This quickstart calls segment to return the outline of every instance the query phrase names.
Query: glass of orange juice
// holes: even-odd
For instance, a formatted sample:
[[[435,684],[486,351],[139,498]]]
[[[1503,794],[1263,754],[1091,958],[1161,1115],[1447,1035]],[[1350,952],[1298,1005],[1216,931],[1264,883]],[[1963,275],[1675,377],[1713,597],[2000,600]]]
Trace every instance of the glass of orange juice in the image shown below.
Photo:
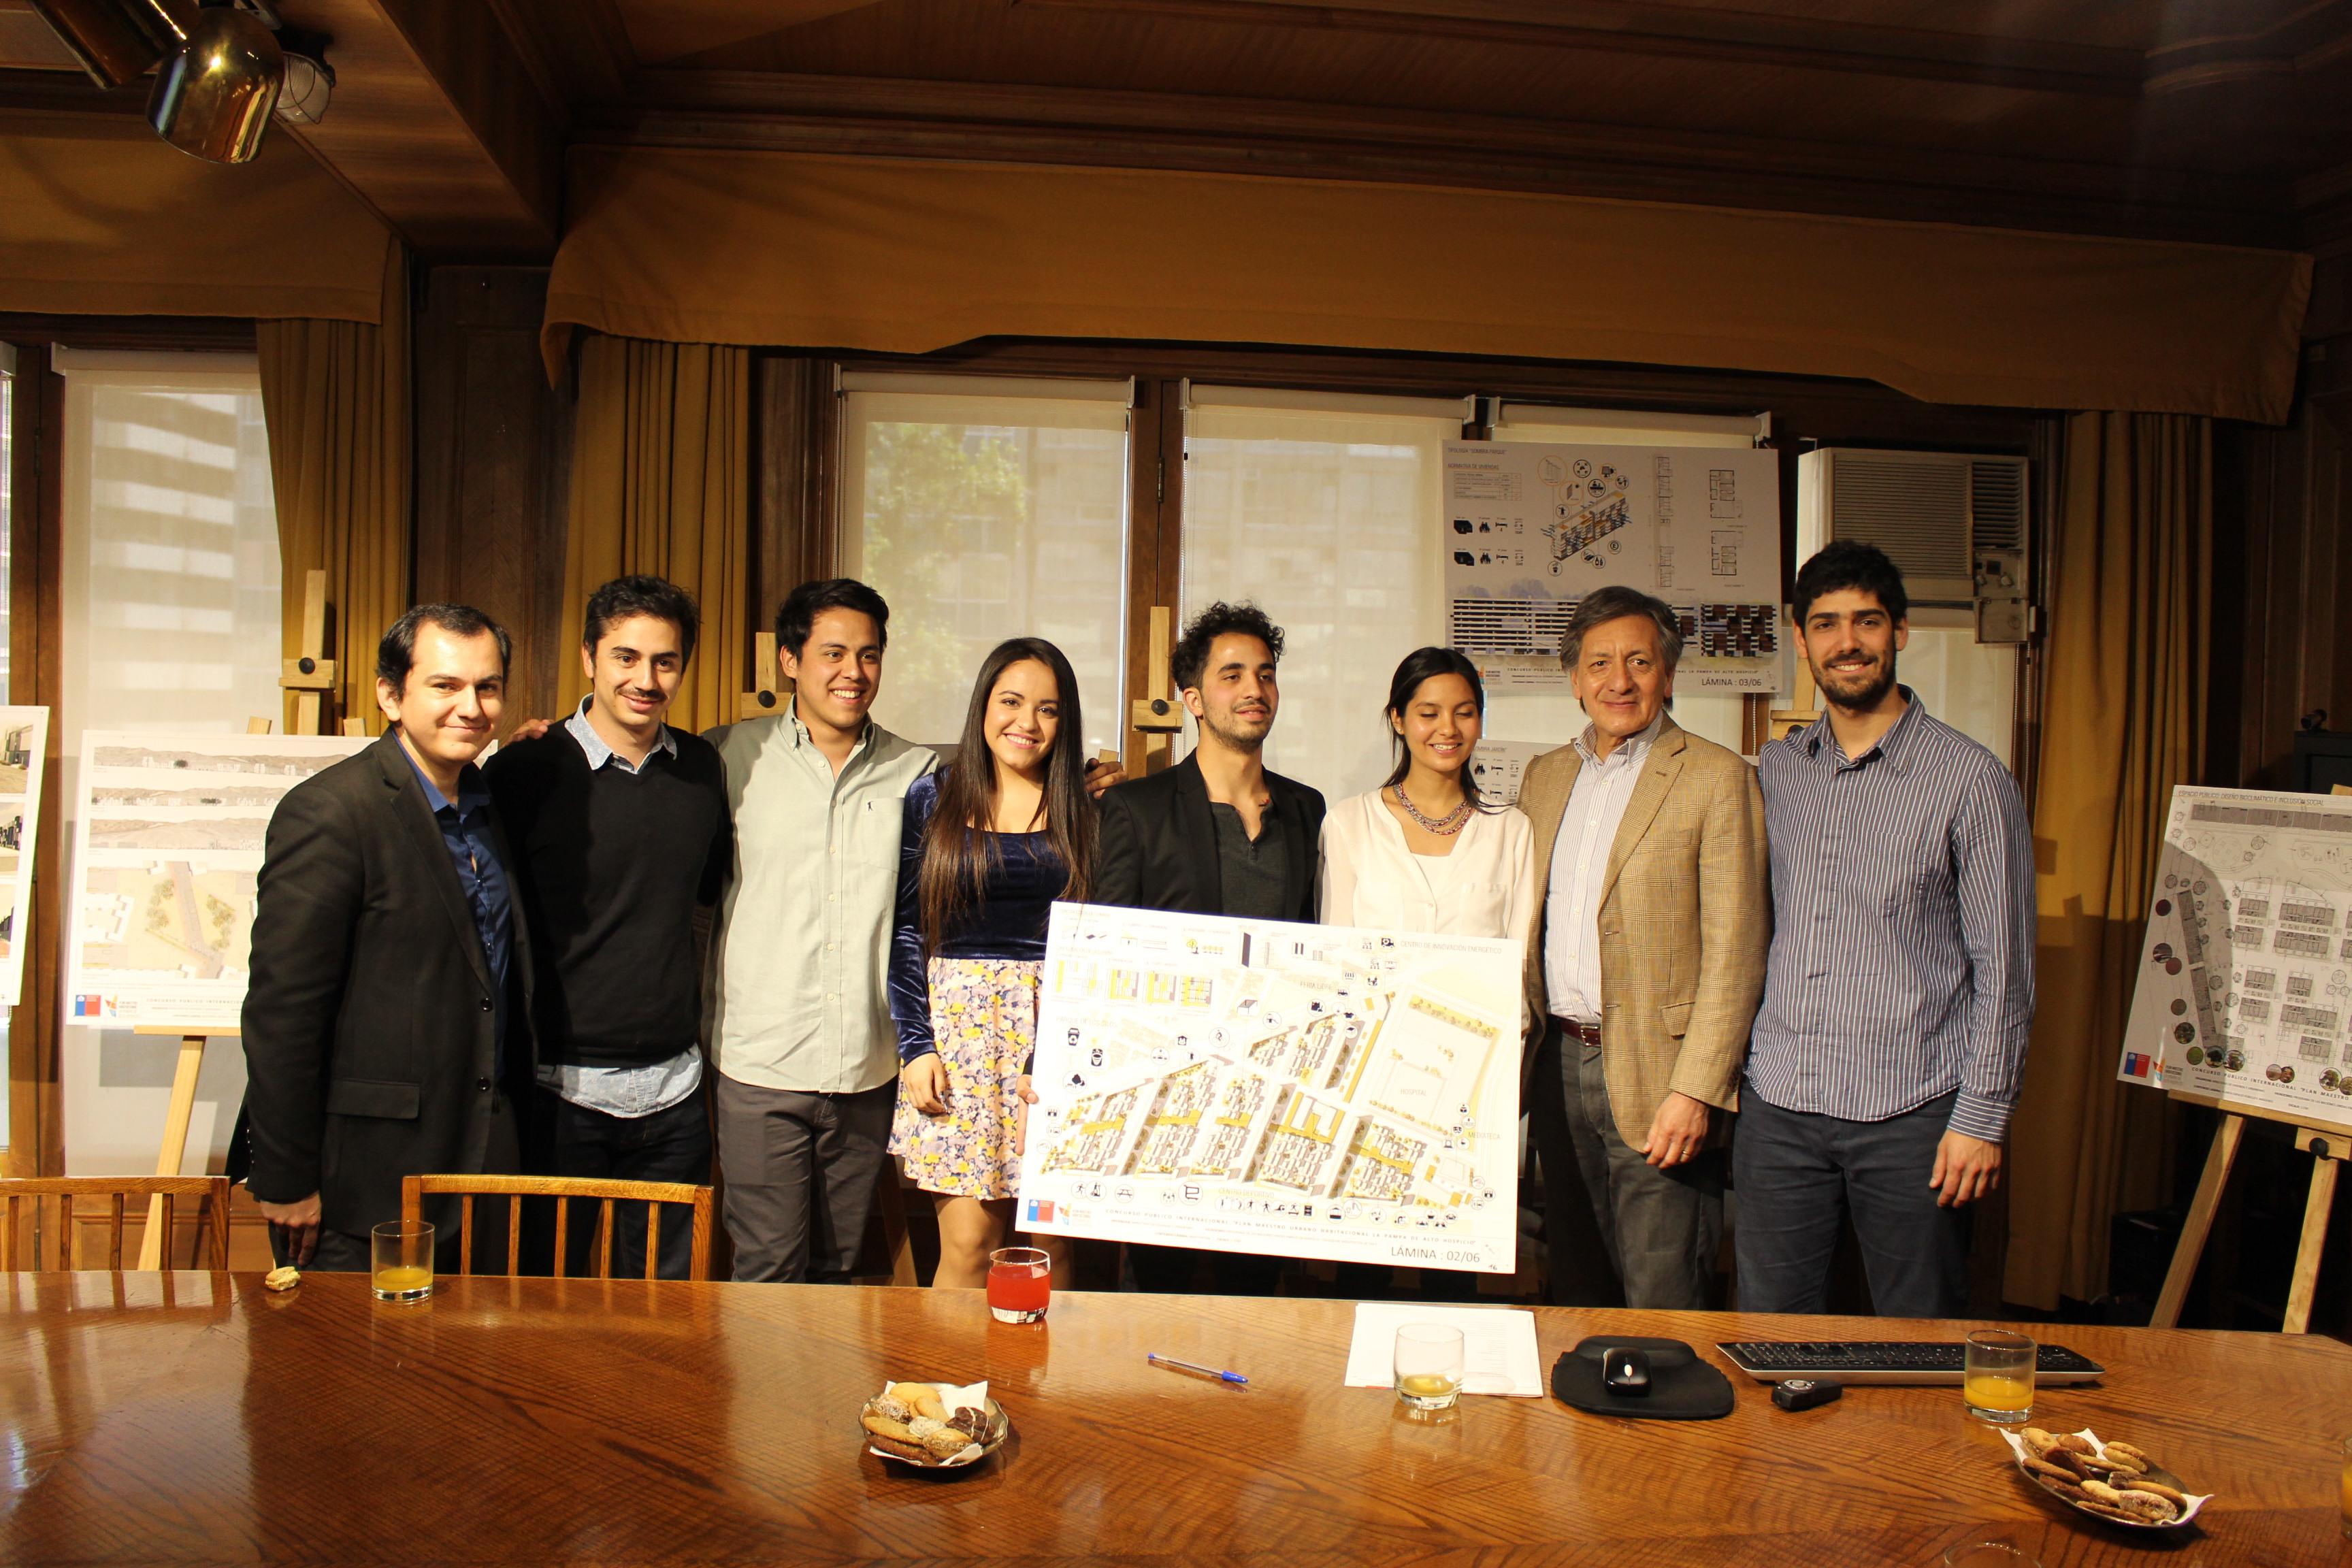
[[[2037,1347],[2032,1337],[2011,1331],[1983,1328],[1968,1334],[1964,1356],[1964,1400],[1971,1415],[2001,1425],[2021,1425],[2032,1417]]]
[[[430,1222],[398,1220],[374,1225],[372,1233],[372,1289],[378,1300],[405,1303],[423,1300],[431,1294],[434,1283],[435,1227]]]
[[[2341,1442],[2342,1463],[2340,1489],[2341,1492],[2341,1531],[2345,1539],[2352,1541],[2352,1436],[2347,1436]]]

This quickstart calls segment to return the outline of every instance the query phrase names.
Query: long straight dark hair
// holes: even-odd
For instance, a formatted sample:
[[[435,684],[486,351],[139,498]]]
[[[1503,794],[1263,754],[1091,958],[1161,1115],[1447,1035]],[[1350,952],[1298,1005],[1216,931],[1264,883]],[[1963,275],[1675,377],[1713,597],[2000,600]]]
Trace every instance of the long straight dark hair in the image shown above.
[[[1485,708],[1483,683],[1475,664],[1460,651],[1449,647],[1423,647],[1407,655],[1394,671],[1384,715],[1392,716],[1400,727],[1419,688],[1429,679],[1446,675],[1458,675],[1467,683],[1483,718]],[[1401,784],[1410,773],[1411,754],[1400,729],[1392,726],[1390,731],[1395,756],[1393,770],[1381,787],[1390,789]],[[1475,770],[1475,751],[1465,761],[1459,779],[1466,799],[1479,811],[1491,809],[1481,795]]]
[[[1044,834],[1066,872],[1061,898],[1082,902],[1090,891],[1097,829],[1096,808],[1085,787],[1084,729],[1077,683],[1067,659],[1055,645],[1041,638],[1023,637],[1002,642],[984,659],[975,681],[956,755],[939,773],[937,806],[927,826],[919,886],[919,920],[926,952],[934,952],[958,921],[978,908],[998,854],[991,831],[998,799],[997,763],[984,738],[990,701],[1004,671],[1024,660],[1044,664],[1056,683],[1059,712],[1055,738],[1046,756],[1043,793]]]

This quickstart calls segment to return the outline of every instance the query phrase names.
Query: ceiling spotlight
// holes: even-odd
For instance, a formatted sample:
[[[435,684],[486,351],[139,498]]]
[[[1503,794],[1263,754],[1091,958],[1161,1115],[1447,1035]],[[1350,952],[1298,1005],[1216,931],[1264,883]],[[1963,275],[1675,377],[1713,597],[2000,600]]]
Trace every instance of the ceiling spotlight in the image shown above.
[[[151,69],[178,45],[183,35],[157,0],[31,0],[32,8],[45,19],[100,87],[110,89],[122,87]]]
[[[276,114],[282,120],[297,125],[315,125],[324,118],[336,83],[335,72],[325,58],[326,47],[332,42],[331,36],[281,27],[276,37],[284,58],[284,85],[276,107]]]
[[[165,142],[202,160],[229,163],[249,162],[257,153],[285,79],[284,57],[269,28],[259,18],[236,7],[233,0],[205,0],[180,48],[163,62],[148,103],[148,120]]]

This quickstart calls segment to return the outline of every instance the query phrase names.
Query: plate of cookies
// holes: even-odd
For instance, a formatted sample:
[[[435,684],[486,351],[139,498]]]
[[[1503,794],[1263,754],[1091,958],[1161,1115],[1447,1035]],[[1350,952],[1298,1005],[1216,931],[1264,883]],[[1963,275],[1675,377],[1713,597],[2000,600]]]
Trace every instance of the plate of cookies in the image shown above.
[[[2103,1442],[2091,1431],[2057,1435],[2028,1426],[2019,1431],[2001,1430],[2025,1478],[2076,1510],[2120,1526],[2141,1529],[2176,1529],[2189,1523],[2210,1496],[2190,1494],[2182,1482],[2137,1446],[2123,1441]]]
[[[975,1464],[1000,1447],[1010,1432],[1009,1421],[983,1383],[962,1386],[929,1382],[894,1382],[865,1403],[860,1415],[868,1450],[881,1458],[919,1468],[955,1468]]]

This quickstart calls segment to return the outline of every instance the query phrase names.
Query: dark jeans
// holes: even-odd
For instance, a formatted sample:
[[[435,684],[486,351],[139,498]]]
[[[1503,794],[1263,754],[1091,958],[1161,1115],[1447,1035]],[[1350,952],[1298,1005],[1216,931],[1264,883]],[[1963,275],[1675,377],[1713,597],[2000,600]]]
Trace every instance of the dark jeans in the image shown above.
[[[1639,1150],[1626,1142],[1616,1123],[1605,1082],[1601,1046],[1565,1037],[1555,1024],[1552,1034],[1560,1041],[1562,1083],[1570,1140],[1597,1225],[1631,1309],[1705,1310],[1714,1307],[1716,1268],[1722,1238],[1724,1156],[1721,1148],[1709,1148],[1671,1170],[1652,1166]]]
[[[714,1083],[720,1166],[724,1176],[724,1218],[734,1249],[734,1280],[845,1282],[850,1279],[883,1179],[894,1179],[886,1152],[898,1087],[895,1080],[863,1092],[837,1094],[782,1090],[741,1083],[719,1072]]]
[[[1744,1096],[1733,1156],[1738,1306],[1743,1312],[1818,1313],[1823,1310],[1843,1215],[1851,1213],[1875,1312],[1889,1317],[1950,1318],[1967,1315],[1969,1210],[1939,1206],[1928,1181],[1957,1093],[1947,1094],[1904,1114],[1874,1122],[1787,1110],[1763,1100],[1750,1089]]]
[[[680,1103],[639,1118],[621,1117],[574,1104],[544,1089],[540,1091],[551,1173],[558,1176],[701,1184],[710,1182],[712,1149],[706,1094],[711,1074],[707,1068],[701,1084]],[[614,1205],[611,1275],[623,1279],[645,1279],[647,1204],[622,1201]],[[663,1205],[660,1218],[658,1278],[687,1279],[691,1258],[692,1210],[682,1205]],[[566,1272],[577,1276],[593,1273],[596,1203],[574,1202],[567,1220]]]

